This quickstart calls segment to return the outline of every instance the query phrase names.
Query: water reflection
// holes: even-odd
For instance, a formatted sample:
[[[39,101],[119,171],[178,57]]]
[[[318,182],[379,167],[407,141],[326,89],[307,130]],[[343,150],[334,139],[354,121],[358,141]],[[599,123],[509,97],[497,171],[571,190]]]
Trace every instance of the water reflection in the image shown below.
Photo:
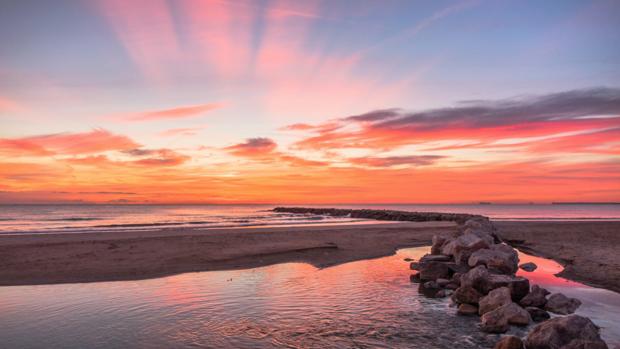
[[[149,348],[171,347],[304,348],[310,347],[333,348],[467,348],[490,347],[499,337],[482,333],[476,329],[477,319],[458,317],[447,301],[422,297],[417,292],[417,285],[410,283],[405,256],[417,259],[427,252],[428,248],[403,249],[394,256],[350,263],[320,270],[306,264],[290,263],[247,270],[192,273],[150,280],[57,285],[0,287],[0,335],[4,346],[14,348],[47,347],[80,348],[140,347]],[[557,264],[534,258],[540,269],[526,275],[542,285],[577,292],[584,303],[580,310],[583,314],[598,313],[593,319],[598,324],[603,323],[606,339],[618,340],[620,335],[604,325],[620,319],[610,313],[620,310],[619,296],[612,292],[598,290],[590,296],[586,295],[593,289],[572,283],[559,282],[548,273],[557,271]],[[606,307],[606,312],[600,312],[599,306]],[[529,256],[521,255],[522,260],[529,260]]]

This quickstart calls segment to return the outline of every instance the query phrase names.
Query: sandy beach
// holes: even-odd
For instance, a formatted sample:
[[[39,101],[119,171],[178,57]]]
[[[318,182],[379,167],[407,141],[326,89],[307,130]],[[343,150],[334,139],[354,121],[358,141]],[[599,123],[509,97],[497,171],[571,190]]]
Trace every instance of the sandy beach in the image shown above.
[[[0,236],[0,285],[19,285],[144,279],[186,272],[249,268],[291,261],[307,262],[318,267],[324,267],[350,261],[392,255],[397,248],[429,245],[433,234],[457,228],[454,222],[407,222],[403,223],[390,223],[260,228],[210,229],[166,229],[145,232],[131,231],[96,233],[66,233],[39,235],[31,234]]]
[[[21,234],[0,236],[0,285],[19,285],[145,279],[187,272],[249,268],[291,261],[306,262],[318,267],[325,267],[346,262],[389,255],[399,248],[430,245],[433,234],[457,229],[454,222],[397,222],[370,224],[352,224],[307,226],[216,229],[174,228],[151,231],[126,231],[89,233]],[[556,260],[567,268],[560,274],[566,278],[620,292],[620,262],[617,257],[617,248],[620,244],[620,222],[500,222],[494,222],[504,240],[525,252]]]
[[[498,229],[501,237],[515,247],[527,253],[553,259],[561,264],[566,268],[559,274],[565,278],[577,281],[593,286],[606,288],[620,293],[620,259],[617,254],[620,246],[620,222],[609,221],[591,222],[546,222],[542,221],[526,222],[493,222]]]

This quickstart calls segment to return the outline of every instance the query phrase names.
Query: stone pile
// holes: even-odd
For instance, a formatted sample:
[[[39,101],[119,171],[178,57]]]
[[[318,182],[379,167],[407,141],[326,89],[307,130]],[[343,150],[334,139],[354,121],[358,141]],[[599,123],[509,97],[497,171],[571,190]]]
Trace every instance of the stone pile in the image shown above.
[[[420,294],[430,297],[450,297],[458,308],[457,313],[461,315],[480,316],[480,330],[490,333],[503,333],[509,330],[511,326],[527,326],[532,323],[540,322],[524,340],[513,336],[507,337],[498,342],[496,348],[520,348],[535,349],[560,348],[564,349],[577,348],[587,349],[608,348],[599,336],[598,329],[589,319],[575,315],[550,319],[550,312],[562,315],[572,314],[582,304],[579,300],[567,297],[561,293],[553,294],[537,285],[530,286],[529,279],[515,275],[520,266],[516,250],[502,242],[490,220],[485,217],[475,216],[462,223],[457,232],[435,235],[432,241],[431,253],[410,264],[410,269],[418,271],[411,276],[411,281],[419,283]],[[535,265],[526,264],[523,269],[535,269]]]

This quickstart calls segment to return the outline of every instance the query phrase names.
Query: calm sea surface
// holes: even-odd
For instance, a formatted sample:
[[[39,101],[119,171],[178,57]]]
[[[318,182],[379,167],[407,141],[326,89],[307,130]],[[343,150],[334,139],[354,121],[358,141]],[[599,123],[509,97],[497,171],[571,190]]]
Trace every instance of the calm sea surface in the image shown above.
[[[408,266],[403,257],[419,258],[428,252],[428,248],[402,249],[394,256],[348,263],[320,270],[308,264],[288,263],[246,270],[189,273],[149,280],[52,285],[0,287],[0,347],[9,348],[380,348],[491,348],[500,336],[481,333],[477,328],[478,318],[457,316],[447,299],[428,299],[418,293],[417,284],[410,283]],[[521,261],[534,261],[540,267],[533,273],[519,271],[533,282],[555,292],[559,291],[584,301],[577,313],[589,317],[602,328],[602,335],[611,346],[620,343],[620,294],[590,287],[552,276],[562,268],[555,262],[521,254]],[[511,333],[522,335],[525,329],[512,328]]]
[[[300,215],[272,212],[273,205],[44,205],[0,205],[0,233],[15,232],[91,231],[124,230],[150,230],[171,227],[192,227],[201,228],[251,226],[273,226],[307,224],[338,224],[355,222],[362,223],[366,220],[314,215]],[[414,211],[466,213],[479,214],[502,220],[620,220],[620,205],[494,205],[323,205],[319,207],[369,208]]]

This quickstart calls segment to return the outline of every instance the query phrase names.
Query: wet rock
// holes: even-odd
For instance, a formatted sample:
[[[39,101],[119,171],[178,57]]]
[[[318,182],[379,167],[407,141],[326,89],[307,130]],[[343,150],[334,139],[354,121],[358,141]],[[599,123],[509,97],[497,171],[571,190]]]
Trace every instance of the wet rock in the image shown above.
[[[433,287],[435,285],[428,285],[432,287],[426,287],[425,285],[428,283],[420,283],[418,289],[418,293],[421,294],[426,297],[431,298],[438,298],[438,292],[442,289],[435,287]]]
[[[468,286],[461,286],[455,290],[452,296],[453,300],[458,303],[477,304],[482,296],[477,290],[472,287]]]
[[[563,317],[557,317],[541,323],[532,329],[525,340],[525,345],[528,349],[587,348],[607,348],[606,344],[601,340],[598,327],[588,318],[577,315],[570,315]]]
[[[518,302],[525,307],[534,307],[543,308],[547,302],[546,296],[551,293],[545,289],[540,287],[537,285],[533,285],[530,292]]]
[[[500,339],[500,341],[498,341],[494,347],[494,349],[523,349],[523,341],[518,337],[510,335],[511,336],[505,336]]]
[[[421,264],[418,262],[414,262],[410,263],[410,269],[413,270],[419,271],[421,268]]]
[[[471,267],[482,265],[486,266],[489,271],[507,274],[513,274],[517,271],[518,265],[518,253],[511,247],[504,244],[496,244],[487,249],[483,249],[473,252],[468,261],[468,265]]]
[[[481,318],[482,323],[481,328],[483,331],[491,333],[502,333],[507,331],[510,324],[521,326],[526,326],[531,322],[531,318],[528,312],[515,303],[512,302],[502,306],[492,311],[485,313]]]
[[[443,298],[449,296],[453,293],[453,291],[444,289],[441,289],[436,293],[435,298]]]
[[[461,277],[463,274],[459,272],[455,272],[450,280],[454,283],[460,286],[461,281]]]
[[[537,269],[537,265],[536,264],[532,262],[527,262],[529,263],[524,263],[520,265],[519,264],[519,268],[528,272],[532,272]]]
[[[566,296],[561,293],[555,293],[550,296],[547,300],[545,307],[546,310],[554,313],[559,314],[565,315],[574,313],[579,306],[581,305],[581,301],[575,298],[570,298]]]
[[[459,305],[457,310],[457,314],[462,315],[470,316],[471,315],[477,315],[478,313],[478,309],[475,305],[464,303]]]
[[[415,260],[411,258],[410,258],[404,258],[405,263],[406,262],[411,262]]]
[[[433,262],[448,262],[452,260],[452,257],[447,255],[437,254],[426,254],[420,259],[420,263]]]
[[[531,317],[534,322],[539,322],[547,320],[550,318],[550,314],[546,311],[537,307],[526,307],[525,310],[529,313]]]
[[[453,256],[456,263],[459,264],[466,264],[471,254],[476,251],[480,249],[488,248],[489,244],[479,237],[473,234],[464,234],[455,239],[452,240],[445,245],[442,249],[442,254],[449,255]]]
[[[410,275],[410,281],[414,283],[419,283],[421,282],[420,278],[419,273],[414,274]]]
[[[420,278],[425,281],[430,280],[435,280],[441,278],[450,278],[451,271],[445,263],[432,261],[420,264]]]
[[[492,333],[502,333],[507,332],[509,328],[508,319],[504,315],[504,314],[496,309],[496,310],[486,313],[482,316],[480,329],[485,332]]]
[[[483,297],[479,301],[479,315],[482,315],[488,312],[496,309],[502,306],[507,304],[512,303],[511,295],[509,287],[500,287],[489,292],[489,294]]]

